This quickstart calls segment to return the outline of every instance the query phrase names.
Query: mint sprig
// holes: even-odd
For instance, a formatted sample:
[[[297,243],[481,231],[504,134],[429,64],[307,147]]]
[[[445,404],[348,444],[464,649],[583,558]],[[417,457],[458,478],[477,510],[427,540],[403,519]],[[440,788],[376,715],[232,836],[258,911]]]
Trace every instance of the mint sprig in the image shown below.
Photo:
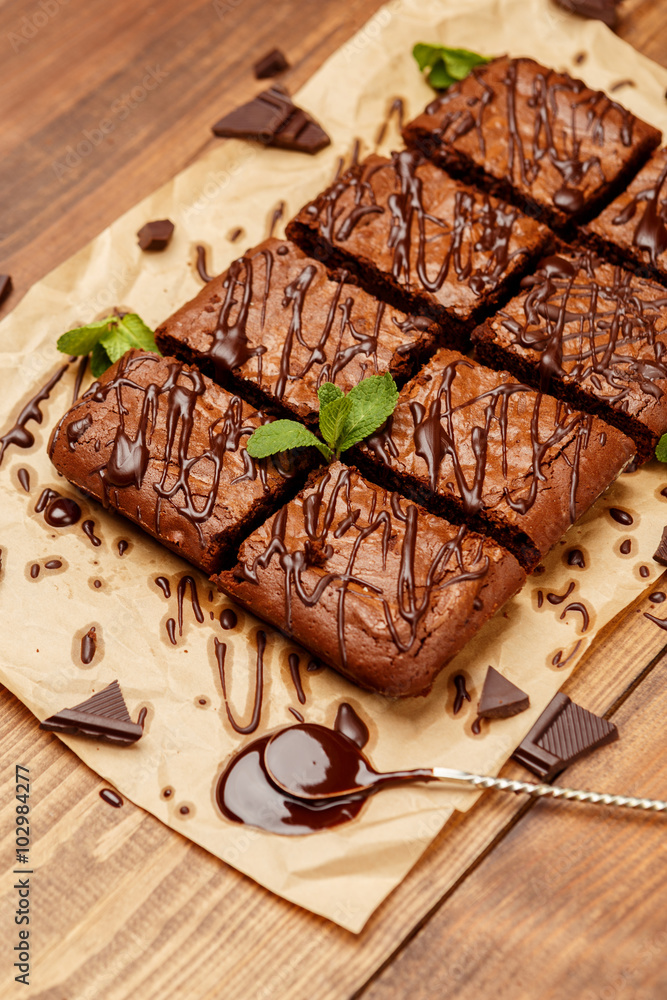
[[[660,439],[656,447],[655,454],[656,457],[660,462],[667,463],[667,434],[663,434]]]
[[[332,383],[325,383],[317,390],[320,403],[319,428],[325,443],[300,423],[292,420],[279,420],[259,426],[247,441],[247,451],[251,457],[259,459],[297,447],[316,446],[326,460],[330,461],[377,430],[394,411],[398,398],[398,390],[390,373],[380,376],[371,376],[352,388],[346,395]]]
[[[66,332],[57,341],[57,350],[70,355],[89,355],[92,351],[91,364],[91,372],[94,377],[98,377],[129,350],[136,348],[160,354],[155,342],[154,333],[137,314],[130,313],[123,316],[110,316],[106,318]]]
[[[422,43],[417,43],[413,49],[413,55],[421,71],[428,69],[428,81],[431,86],[439,90],[445,89],[455,82],[463,79],[468,76],[474,66],[489,62],[490,58],[465,49],[452,48]]]

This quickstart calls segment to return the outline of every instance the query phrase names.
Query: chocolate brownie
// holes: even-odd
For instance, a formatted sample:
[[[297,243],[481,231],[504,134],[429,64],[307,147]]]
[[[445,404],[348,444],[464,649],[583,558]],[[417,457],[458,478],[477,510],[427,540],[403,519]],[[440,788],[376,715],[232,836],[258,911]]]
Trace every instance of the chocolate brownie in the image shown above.
[[[442,330],[442,343],[459,348],[466,347],[471,327],[511,294],[521,275],[545,252],[552,233],[517,210],[481,192],[458,183],[415,151],[394,152],[390,159],[374,155],[353,166],[287,224],[288,236],[327,265],[348,268],[367,290],[408,313],[424,313],[436,319]]]
[[[627,184],[662,139],[659,131],[636,117],[604,93],[589,89],[583,82],[543,66],[531,59],[502,57],[474,68],[467,78],[455,84],[429,104],[424,112],[406,126],[403,133],[407,145],[417,148],[451,172],[519,205],[530,214],[560,228],[592,218]]]
[[[347,391],[368,375],[389,371],[401,385],[416,372],[419,363],[434,351],[438,328],[424,317],[410,318],[345,281],[345,271],[330,279],[324,266],[289,242],[271,238],[232,263],[224,274],[211,280],[199,294],[160,326],[155,334],[160,349],[192,363],[226,387],[253,401],[257,407],[270,405],[288,415],[310,422],[316,421],[319,408],[317,387],[327,380]]]
[[[217,585],[234,600],[280,629],[357,684],[385,695],[400,697],[427,693],[440,670],[495,611],[522,586],[526,576],[514,558],[490,540],[434,516],[402,498],[364,480],[357,470],[336,462],[312,478],[301,493],[241,545],[238,566],[213,578]]]
[[[252,461],[246,450],[244,441],[266,418],[240,399],[227,393],[195,370],[174,359],[131,350],[94,383],[56,425],[49,443],[49,454],[57,470],[76,486],[129,518],[168,547],[209,574],[233,562],[240,540],[294,494],[304,480],[298,474],[310,452],[299,453],[296,459]]]
[[[359,451],[358,461],[374,480],[412,497],[435,513],[485,532],[510,550],[527,569],[532,569],[578,517],[596,500],[634,455],[634,443],[622,433],[596,417],[578,411],[517,381],[506,372],[493,371],[456,352],[441,350],[401,393],[396,409],[384,429],[369,438]]]
[[[510,369],[516,376],[604,419],[634,438],[641,462],[651,458],[660,435],[667,430],[667,289],[600,259],[590,252],[571,252],[545,259],[534,275],[524,281],[526,289],[493,318],[474,331],[477,353],[485,363]]]
[[[584,241],[610,258],[667,285],[667,149],[661,149],[654,153],[626,190],[619,195],[599,216],[585,227],[582,234]]]

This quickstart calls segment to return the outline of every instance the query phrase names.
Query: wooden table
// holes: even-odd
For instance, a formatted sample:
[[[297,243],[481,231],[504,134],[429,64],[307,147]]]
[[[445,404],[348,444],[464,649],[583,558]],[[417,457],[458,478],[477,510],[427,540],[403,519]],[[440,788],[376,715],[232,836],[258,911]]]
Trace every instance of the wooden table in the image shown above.
[[[114,810],[99,800],[102,781],[51,735],[37,731],[33,717],[8,691],[0,691],[3,858],[1,996],[27,995],[44,1000],[214,1000],[363,998],[367,1000],[446,998],[572,998],[578,1000],[650,1000],[667,996],[667,838],[664,818],[568,808],[491,795],[451,823],[358,937],[277,898],[130,804]],[[289,54],[293,67],[286,82],[294,90],[380,6],[379,0],[189,0],[115,0],[110,4],[85,0],[6,0],[0,6],[2,132],[0,166],[0,271],[12,273],[16,290],[5,311],[35,282],[123,212],[197,157],[207,145],[208,125],[252,91],[251,60],[277,44]],[[642,617],[650,603],[640,600],[600,637],[565,690],[584,706],[617,721],[624,738],[568,770],[560,783],[664,797],[667,786],[667,688],[666,633]],[[15,898],[9,870],[13,862],[14,763],[27,763],[33,776],[34,962],[30,993],[12,982]],[[115,101],[132,92],[149,69],[168,72],[157,92],[148,93],[92,153],[60,177],[54,166]],[[667,6],[660,0],[625,0],[620,34],[649,56],[667,65]],[[524,777],[522,769],[510,763],[502,773]]]

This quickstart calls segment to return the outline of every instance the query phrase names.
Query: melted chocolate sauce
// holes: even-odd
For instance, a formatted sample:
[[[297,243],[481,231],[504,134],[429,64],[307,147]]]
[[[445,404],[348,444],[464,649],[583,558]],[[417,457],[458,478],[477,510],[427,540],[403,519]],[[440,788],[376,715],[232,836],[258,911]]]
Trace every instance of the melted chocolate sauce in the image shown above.
[[[629,526],[633,524],[634,518],[626,511],[619,508],[611,507],[613,508],[609,508],[609,513],[613,520],[624,526]]]
[[[645,612],[643,616],[651,621],[663,630],[667,630],[667,620],[664,620]]]
[[[177,587],[177,601],[178,617],[179,635],[182,636],[183,632],[183,606],[186,589],[189,586],[191,603],[196,620],[200,623],[204,623],[204,616],[199,601],[197,590],[196,583],[193,577],[189,575],[185,575],[179,579]]]
[[[88,665],[92,662],[96,652],[97,644],[96,627],[91,627],[87,633],[81,638],[81,660],[83,664]]]
[[[567,565],[579,568],[585,568],[585,559],[584,554],[580,548],[573,548],[567,552],[566,557]]]
[[[163,576],[158,576],[154,582],[162,592],[165,599],[169,599],[171,595],[171,592],[169,580]]]
[[[376,147],[381,145],[385,137],[389,125],[393,117],[396,116],[397,126],[399,131],[403,129],[404,121],[404,100],[400,97],[396,97],[390,104],[385,118],[380,127],[376,136],[375,143]]]
[[[143,729],[148,710],[146,707],[141,707],[137,720],[137,725],[141,726]]]
[[[471,730],[473,734],[478,735],[481,733],[481,717],[478,716],[474,721],[471,726]]]
[[[57,559],[53,559],[46,562],[44,567],[49,570],[53,570],[61,568],[63,564],[61,560]]]
[[[554,593],[549,593],[546,595],[547,601],[553,605],[558,605],[564,602],[574,589],[576,584],[572,581],[563,595],[559,595]]]
[[[40,566],[37,562],[31,565],[30,571],[30,575],[32,579],[36,579],[40,573]]]
[[[564,650],[559,650],[552,659],[552,665],[561,668],[565,666],[576,654],[581,644],[582,640],[580,638],[575,644],[572,650],[564,660],[563,657]]]
[[[129,544],[127,540],[122,539],[118,541],[118,554],[122,557],[127,549]]]
[[[456,692],[453,708],[453,714],[457,715],[463,705],[464,700],[470,702],[471,698],[466,686],[466,677],[462,674],[458,674],[454,676],[454,681]]]
[[[189,814],[190,813],[190,809],[187,805],[182,805],[179,809],[179,813],[184,816]]]
[[[97,579],[93,581],[93,586],[97,589],[101,588],[102,584],[102,582],[98,579]]]
[[[255,689],[253,711],[249,724],[243,726],[235,720],[231,711],[228,700],[225,673],[226,644],[215,638],[214,643],[215,652],[221,683],[227,717],[232,727],[237,733],[246,735],[255,731],[260,723],[263,693],[264,654],[266,643],[266,635],[263,630],[258,630],[256,638],[257,648]]]
[[[650,570],[648,566],[643,565],[639,567],[639,572],[641,577],[643,578],[647,578],[650,574]]]
[[[267,238],[273,237],[275,228],[279,220],[282,219],[286,206],[284,201],[280,201],[274,210],[273,210],[268,229]]]
[[[290,653],[288,658],[290,673],[293,685],[295,689],[298,699],[301,704],[305,704],[306,698],[301,681],[300,672],[300,659],[298,655],[294,653]]]
[[[653,603],[661,603],[665,600],[667,595],[663,592],[655,592],[649,595],[649,600]]]
[[[224,608],[220,614],[220,624],[223,630],[230,630],[236,627],[238,620],[236,612],[231,608]]]
[[[175,619],[169,617],[166,622],[166,630],[170,641],[172,645],[176,645],[177,643],[175,631],[176,625]]]
[[[298,722],[304,722],[304,716],[297,710],[290,706],[289,709],[290,713],[296,718]]]
[[[79,360],[76,373],[75,381],[73,389],[72,404],[78,399],[81,387],[88,365],[88,355],[84,355]]]
[[[537,608],[539,609],[543,606],[544,596],[542,590],[538,589],[537,594]]]
[[[169,799],[173,795],[174,791],[173,787],[166,786],[161,792],[161,797],[165,799]]]
[[[23,489],[26,493],[30,493],[30,475],[28,470],[24,468],[19,468],[17,475],[20,484]]]
[[[44,513],[44,519],[49,526],[57,528],[62,528],[71,526],[75,524],[80,520],[82,512],[81,508],[77,502],[69,498],[57,497],[49,502]]]
[[[621,554],[627,555],[631,552],[632,544],[632,539],[625,539],[620,546],[620,550]]]
[[[339,705],[334,723],[334,730],[344,736],[353,743],[361,750],[366,745],[369,739],[369,731],[366,724],[355,711],[349,703],[344,702]]]
[[[110,789],[106,788],[99,791],[100,798],[108,804],[115,808],[120,808],[124,803],[122,797],[117,793]]]
[[[40,406],[42,402],[48,399],[53,388],[60,380],[69,366],[68,362],[61,367],[33,397],[27,402],[18,415],[14,424],[0,439],[0,466],[7,448],[12,445],[24,449],[31,448],[34,444],[34,435],[26,426],[30,420],[41,425],[43,416]]]
[[[324,666],[321,662],[312,659],[308,662],[307,669],[308,672],[320,672],[324,670]]]
[[[565,607],[560,616],[561,620],[565,618],[568,613],[575,611],[580,613],[582,617],[582,634],[586,632],[589,626],[590,621],[588,609],[581,602],[572,602]]]
[[[207,283],[211,281],[213,276],[208,273],[206,263],[206,248],[201,245],[197,245],[196,248],[197,256],[196,267],[199,276],[204,283]]]
[[[91,518],[82,522],[82,529],[87,538],[90,540],[93,546],[98,547],[101,545],[101,539],[94,534],[94,522]]]

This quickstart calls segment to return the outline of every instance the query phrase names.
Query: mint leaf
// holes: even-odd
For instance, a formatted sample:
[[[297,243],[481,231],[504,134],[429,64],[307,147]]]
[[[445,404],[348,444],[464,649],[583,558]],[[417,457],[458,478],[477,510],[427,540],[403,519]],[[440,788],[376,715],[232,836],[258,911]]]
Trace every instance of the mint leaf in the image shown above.
[[[417,43],[413,48],[413,55],[421,72],[428,69],[428,82],[436,89],[445,89],[454,82],[465,78],[471,71],[474,66],[488,63],[491,59],[466,49],[455,48]]]
[[[143,321],[137,314],[131,313],[126,315],[119,320],[118,330],[128,337],[133,346],[148,351],[159,353],[155,341],[153,332]]]
[[[346,398],[352,404],[345,423],[342,436],[338,441],[338,451],[344,451],[359,442],[378,429],[393,412],[398,400],[398,390],[391,375],[387,373],[382,376],[372,376],[362,381],[350,390]]]
[[[250,437],[247,443],[247,452],[253,458],[260,459],[294,448],[310,446],[317,447],[327,461],[331,461],[332,455],[330,449],[303,425],[295,421],[283,419],[259,426]]]
[[[323,406],[320,410],[319,421],[320,431],[325,440],[334,451],[339,451],[338,443],[343,433],[352,405],[351,397],[342,395]]]
[[[319,387],[317,391],[321,409],[329,403],[343,396],[343,391],[333,383],[329,382],[325,382]]]
[[[59,351],[72,355],[80,355],[89,354],[102,337],[109,331],[110,317],[69,331],[61,336],[56,343]]]
[[[91,373],[94,378],[98,378],[111,366],[112,362],[102,345],[98,342],[92,349],[91,363],[90,365]]]
[[[114,363],[128,351],[137,345],[132,343],[128,337],[120,330],[116,329],[108,333],[99,341],[99,345],[104,349],[112,364]]]
[[[667,463],[667,434],[663,434],[660,439],[656,447],[655,453],[656,457],[660,462]]]

